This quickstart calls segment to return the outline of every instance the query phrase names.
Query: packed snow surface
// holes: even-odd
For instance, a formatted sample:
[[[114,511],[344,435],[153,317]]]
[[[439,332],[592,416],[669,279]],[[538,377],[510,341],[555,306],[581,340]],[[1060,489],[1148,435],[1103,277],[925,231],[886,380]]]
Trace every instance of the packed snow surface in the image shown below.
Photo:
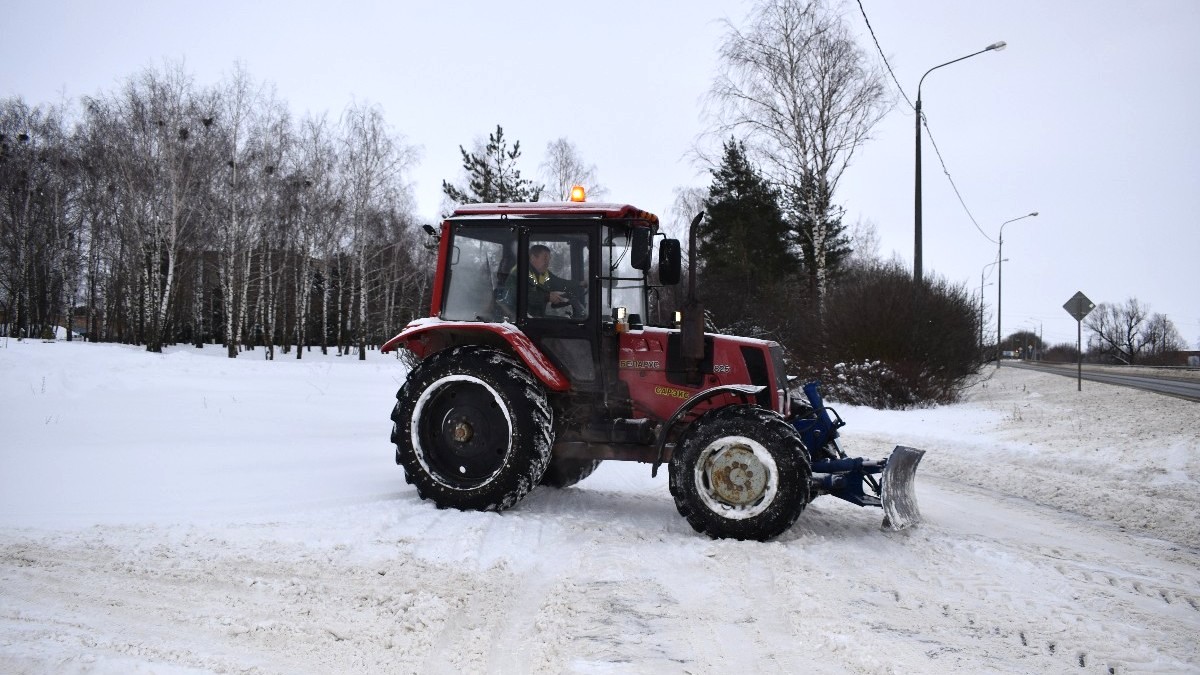
[[[223,348],[173,348],[161,356],[127,346],[0,341],[0,673],[881,673],[954,672],[1175,673],[1200,671],[1200,405],[1182,400],[1089,382],[1009,368],[989,369],[959,405],[900,412],[841,406],[844,445],[853,454],[878,457],[898,443],[927,450],[916,484],[925,523],[897,534],[880,530],[881,514],[823,496],[810,506],[792,529],[771,543],[715,541],[695,533],[677,513],[663,472],[653,479],[647,465],[609,462],[575,488],[538,490],[504,514],[445,511],[419,500],[393,461],[388,415],[406,371],[398,360],[372,352],[366,361],[310,353],[265,361],[261,349],[227,360]]]

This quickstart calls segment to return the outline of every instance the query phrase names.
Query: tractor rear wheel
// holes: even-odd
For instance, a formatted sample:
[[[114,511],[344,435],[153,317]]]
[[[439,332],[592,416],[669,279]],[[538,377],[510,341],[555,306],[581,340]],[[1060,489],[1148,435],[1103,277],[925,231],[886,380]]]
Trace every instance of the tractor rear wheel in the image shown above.
[[[541,480],[541,484],[547,486],[555,488],[564,488],[569,487],[583,480],[592,474],[600,464],[602,460],[596,459],[592,460],[568,458],[552,458]]]
[[[407,479],[416,486],[419,496],[445,508],[500,511],[513,506],[540,482],[549,460],[552,443],[551,411],[544,388],[519,361],[503,353],[478,346],[462,346],[441,351],[415,366],[399,392],[393,414],[392,442],[396,444],[397,461],[403,466]]]
[[[781,534],[793,524],[809,501],[811,470],[801,439],[793,427],[776,413],[756,406],[741,405],[716,409],[701,416],[679,438],[670,462],[670,488],[678,510],[696,530],[715,538],[768,540]]]

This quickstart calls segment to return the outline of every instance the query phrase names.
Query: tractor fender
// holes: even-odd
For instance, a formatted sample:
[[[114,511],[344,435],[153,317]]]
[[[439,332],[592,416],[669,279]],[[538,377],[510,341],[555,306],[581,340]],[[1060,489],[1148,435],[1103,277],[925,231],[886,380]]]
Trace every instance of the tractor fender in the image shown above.
[[[652,477],[656,477],[658,469],[664,459],[664,451],[667,439],[671,430],[687,413],[700,404],[716,396],[726,394],[742,397],[745,401],[750,402],[750,397],[758,394],[766,388],[758,385],[734,384],[711,387],[695,394],[688,399],[661,428],[656,443],[656,458],[652,466]]]
[[[445,348],[465,344],[488,344],[507,348],[551,391],[564,392],[570,389],[570,381],[522,331],[511,323],[448,321],[434,317],[415,320],[407,325],[400,333],[386,342],[380,349],[383,354],[401,348],[407,348],[420,358],[424,358]]]

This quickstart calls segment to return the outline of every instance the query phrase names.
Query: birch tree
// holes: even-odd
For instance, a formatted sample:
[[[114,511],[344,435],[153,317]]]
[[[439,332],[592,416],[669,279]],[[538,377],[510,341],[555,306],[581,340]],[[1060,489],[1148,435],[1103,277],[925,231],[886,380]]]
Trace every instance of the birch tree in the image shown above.
[[[432,253],[418,244],[405,172],[416,155],[386,124],[380,109],[352,106],[336,129],[322,118],[305,120],[296,130],[285,106],[240,69],[216,87],[198,89],[180,65],[137,72],[114,91],[83,99],[79,120],[70,134],[67,108],[31,106],[17,99],[0,99],[0,311],[10,332],[36,335],[57,324],[71,326],[76,305],[85,303],[89,337],[98,340],[120,340],[156,351],[183,338],[198,345],[222,339],[232,357],[241,345],[265,344],[270,356],[278,344],[296,343],[299,358],[306,343],[335,334],[351,338],[362,356],[381,325],[401,320],[428,294]],[[321,322],[322,336],[310,329]]]
[[[589,199],[596,200],[603,198],[607,191],[597,180],[595,165],[588,164],[583,160],[574,144],[563,136],[548,143],[546,149],[546,158],[540,167],[546,182],[546,190],[552,198],[558,201],[565,201],[569,199],[572,188],[577,185],[585,187]]]
[[[119,238],[116,234],[117,211],[120,201],[108,150],[108,137],[105,131],[111,123],[102,102],[87,98],[83,119],[76,131],[75,140],[81,170],[76,174],[80,183],[82,209],[86,212],[86,232],[80,234],[86,250],[83,276],[88,340],[95,342],[109,337],[108,322],[109,314],[103,311],[104,301],[111,293],[108,289],[118,276],[116,262],[120,256]]]
[[[4,310],[9,325],[7,333],[15,333],[20,336],[35,324],[30,315],[34,313],[35,279],[34,266],[41,250],[39,228],[50,216],[44,194],[52,179],[45,162],[38,159],[47,152],[49,141],[46,132],[47,121],[45,111],[18,99],[8,99],[0,110],[0,264],[0,285],[4,292]]]
[[[726,33],[719,50],[719,72],[709,92],[714,135],[722,139],[734,134],[783,194],[809,261],[810,287],[820,307],[827,288],[831,250],[838,245],[833,199],[841,178],[857,150],[889,107],[881,74],[871,67],[839,15],[820,0],[761,0],[755,4],[744,28],[726,22]]]
[[[415,157],[415,151],[404,144],[388,127],[380,110],[375,107],[355,105],[348,108],[342,119],[345,136],[342,151],[342,167],[348,204],[346,217],[350,225],[348,244],[350,260],[351,291],[350,300],[357,313],[357,341],[360,360],[365,360],[368,325],[366,288],[368,252],[373,243],[379,243],[380,214],[394,204],[403,190],[403,173]]]
[[[290,234],[294,227],[296,216],[293,206],[290,168],[293,140],[291,120],[287,110],[271,96],[265,96],[260,101],[254,124],[255,153],[261,165],[259,191],[256,211],[259,215],[257,270],[257,294],[252,315],[260,327],[268,361],[274,359],[274,337],[277,321],[281,281],[284,277],[282,253],[290,244]]]
[[[215,120],[223,134],[222,154],[224,161],[219,216],[217,220],[218,264],[222,302],[223,340],[229,358],[237,358],[245,296],[248,292],[252,231],[255,216],[251,204],[253,198],[252,119],[261,94],[245,72],[238,67],[222,93],[219,119]]]
[[[327,259],[324,253],[331,248],[333,225],[340,217],[334,186],[336,178],[336,152],[325,117],[305,119],[300,126],[296,175],[292,178],[298,214],[294,238],[292,242],[296,255],[294,268],[296,358],[301,359],[310,338],[307,328],[316,273],[314,261]]]
[[[190,76],[177,63],[160,71],[148,69],[128,81],[117,103],[117,113],[121,118],[120,128],[126,132],[118,161],[130,201],[129,222],[136,230],[142,260],[141,279],[143,334],[147,351],[160,352],[168,338],[168,326],[175,294],[176,275],[182,249],[190,241],[200,221],[198,194],[210,178],[213,162],[204,154],[211,150],[209,134],[212,102],[196,95]]]

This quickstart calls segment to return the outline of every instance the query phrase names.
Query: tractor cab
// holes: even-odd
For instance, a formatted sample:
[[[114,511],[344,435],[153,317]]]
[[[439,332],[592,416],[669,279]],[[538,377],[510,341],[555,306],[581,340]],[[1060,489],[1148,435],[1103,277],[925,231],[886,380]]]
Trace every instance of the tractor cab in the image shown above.
[[[623,204],[530,203],[526,204],[476,204],[459,207],[442,226],[445,266],[434,290],[433,315],[445,321],[512,325],[529,339],[580,392],[601,392],[615,384],[615,368],[604,368],[605,353],[616,359],[616,336],[630,325],[640,327],[647,319],[646,271],[651,267],[651,241],[658,228],[658,217]],[[667,246],[662,265],[678,279],[678,247]]]

